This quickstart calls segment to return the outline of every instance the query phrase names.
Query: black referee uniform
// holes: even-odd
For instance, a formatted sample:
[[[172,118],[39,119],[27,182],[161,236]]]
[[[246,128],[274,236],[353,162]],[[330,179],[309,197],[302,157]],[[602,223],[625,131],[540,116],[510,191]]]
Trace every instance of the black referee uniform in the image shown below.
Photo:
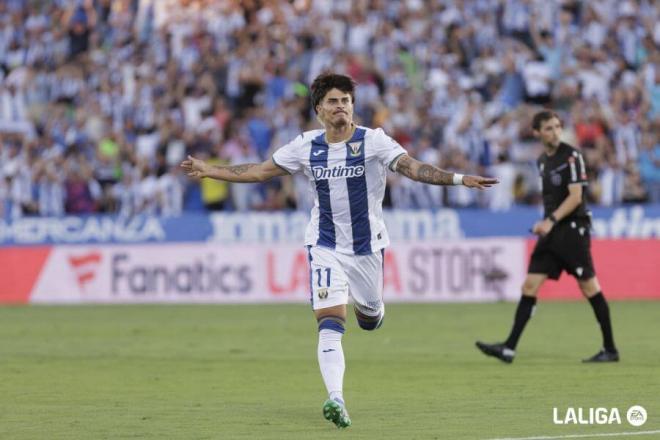
[[[586,206],[586,190],[582,189],[582,203],[574,211],[554,225],[549,234],[539,238],[530,259],[528,273],[548,274],[548,278],[556,280],[564,270],[580,280],[588,280],[594,276],[595,272],[590,250],[590,237],[591,215]],[[544,152],[539,158],[537,163],[541,178],[544,209],[544,217],[549,218],[552,214],[569,195],[569,184],[580,184],[587,187],[587,177],[583,157],[579,151],[562,141],[554,155],[549,156]]]
[[[590,237],[591,215],[586,206],[586,191],[583,187],[581,202],[573,211],[558,221],[552,215],[570,195],[569,186],[574,184],[587,186],[587,178],[584,160],[580,152],[562,141],[551,156],[544,152],[539,158],[537,163],[542,183],[542,193],[544,208],[544,217],[554,223],[548,234],[539,237],[530,259],[527,274],[540,274],[556,280],[564,270],[579,280],[587,282],[596,276],[590,250],[591,241]],[[514,324],[506,341],[493,344],[477,341],[476,346],[486,355],[495,357],[510,364],[514,359],[516,346],[527,322],[531,317],[536,304],[537,296],[527,296],[523,292],[514,316]],[[616,362],[620,358],[613,339],[608,305],[601,291],[588,298],[600,325],[603,336],[603,349],[593,356],[583,361],[587,362]]]

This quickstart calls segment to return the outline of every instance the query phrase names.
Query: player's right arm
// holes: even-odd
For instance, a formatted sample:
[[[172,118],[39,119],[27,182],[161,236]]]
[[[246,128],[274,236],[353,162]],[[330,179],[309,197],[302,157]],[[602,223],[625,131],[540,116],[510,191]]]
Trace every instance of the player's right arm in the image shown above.
[[[275,164],[272,158],[258,164],[254,163],[243,164],[228,166],[217,166],[209,164],[202,160],[189,155],[180,165],[189,177],[200,178],[205,177],[230,182],[248,183],[251,182],[263,182],[274,177],[288,175],[286,171]]]

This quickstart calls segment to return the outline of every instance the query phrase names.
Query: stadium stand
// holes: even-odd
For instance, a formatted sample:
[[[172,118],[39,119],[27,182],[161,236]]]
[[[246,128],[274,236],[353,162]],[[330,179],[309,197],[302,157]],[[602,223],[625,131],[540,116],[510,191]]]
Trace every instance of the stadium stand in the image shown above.
[[[385,204],[396,208],[485,207],[496,210],[538,202],[538,186],[534,160],[539,150],[529,131],[529,116],[542,105],[553,108],[561,114],[569,141],[584,150],[591,181],[590,202],[608,207],[629,202],[660,202],[660,4],[650,0],[597,2],[524,0],[351,1],[109,0],[7,0],[0,3],[0,218],[104,212],[132,215],[138,213],[175,215],[184,210],[248,210],[309,209],[304,183],[293,177],[253,186],[187,182],[177,167],[187,153],[229,164],[262,160],[302,131],[316,127],[307,94],[309,81],[325,69],[351,74],[359,83],[355,111],[364,125],[385,127],[412,155],[459,172],[495,175],[502,182],[494,192],[476,195],[462,188],[430,188],[392,175]]]

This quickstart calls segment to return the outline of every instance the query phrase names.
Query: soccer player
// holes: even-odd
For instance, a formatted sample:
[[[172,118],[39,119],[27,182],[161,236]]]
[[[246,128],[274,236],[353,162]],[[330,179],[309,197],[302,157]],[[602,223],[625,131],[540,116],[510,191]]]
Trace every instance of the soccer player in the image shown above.
[[[509,364],[514,360],[516,346],[526,324],[534,312],[539,287],[549,278],[556,280],[564,270],[576,278],[582,294],[589,300],[601,329],[604,347],[596,354],[582,362],[615,362],[619,360],[619,355],[613,339],[609,308],[595,273],[590,250],[590,214],[585,203],[587,179],[584,161],[581,152],[561,141],[562,128],[560,120],[554,112],[544,110],[535,115],[532,122],[533,133],[542,142],[544,150],[537,162],[541,178],[544,209],[544,219],[535,223],[531,231],[539,237],[530,259],[527,275],[522,287],[522,294],[515,313],[513,326],[507,340],[501,343],[489,344],[477,341],[476,346],[486,355],[495,357]]]
[[[355,83],[349,76],[324,72],[316,78],[311,87],[311,100],[317,118],[324,128],[303,133],[274,153],[271,159],[259,164],[254,163],[230,166],[213,166],[190,156],[181,165],[191,177],[206,177],[233,182],[262,182],[274,177],[303,172],[309,180],[315,199],[305,237],[310,267],[312,308],[318,323],[319,338],[317,354],[322,377],[329,395],[323,406],[324,417],[341,429],[351,425],[342,394],[345,363],[341,342],[344,332],[349,294],[352,298],[358,325],[365,330],[375,330],[381,326],[385,311],[382,298],[383,280],[383,250],[390,243],[382,215],[382,202],[385,189],[387,168],[417,181],[437,185],[464,185],[471,188],[483,189],[497,183],[496,179],[448,172],[410,157],[400,145],[380,129],[372,129],[356,125],[353,121]]]

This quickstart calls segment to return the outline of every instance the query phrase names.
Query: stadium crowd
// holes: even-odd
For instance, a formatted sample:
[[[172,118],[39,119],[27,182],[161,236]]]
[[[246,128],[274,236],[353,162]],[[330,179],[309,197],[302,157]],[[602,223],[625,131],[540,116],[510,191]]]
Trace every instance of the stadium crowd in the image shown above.
[[[302,131],[318,127],[308,100],[308,84],[325,69],[351,74],[358,82],[355,111],[360,124],[383,128],[416,157],[459,172],[497,176],[502,183],[489,194],[454,188],[430,187],[391,175],[385,205],[401,208],[463,207],[478,206],[498,210],[539,201],[536,159],[540,148],[530,132],[530,115],[543,106],[557,110],[564,121],[566,140],[584,151],[590,178],[589,196],[592,202],[607,206],[630,202],[660,202],[660,3],[649,0],[554,1],[538,0],[243,0],[3,0],[0,9],[0,218],[106,212],[175,215],[184,209],[241,210],[309,209],[311,201],[305,180],[290,176],[263,184],[235,185],[214,181],[188,182],[177,166],[188,153],[223,164],[262,161]]]

